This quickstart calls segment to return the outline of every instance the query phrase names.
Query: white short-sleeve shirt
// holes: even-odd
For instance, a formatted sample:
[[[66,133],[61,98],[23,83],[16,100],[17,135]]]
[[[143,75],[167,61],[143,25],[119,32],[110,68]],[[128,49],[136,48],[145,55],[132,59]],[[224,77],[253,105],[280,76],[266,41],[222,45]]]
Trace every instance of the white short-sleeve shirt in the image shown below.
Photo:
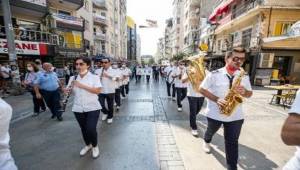
[[[72,109],[73,112],[77,112],[81,113],[84,112],[88,112],[98,110],[102,109],[101,108],[101,106],[98,100],[98,95],[93,93],[91,93],[86,90],[76,87],[74,87],[73,90],[74,97],[74,101]],[[102,85],[98,76],[93,74],[89,72],[82,78],[78,75],[75,80],[81,83],[90,87],[96,88],[100,88],[103,86]],[[70,87],[72,82],[73,81],[75,77],[73,75],[70,79],[67,87]]]
[[[210,92],[216,96],[222,99],[224,99],[226,95],[228,92],[230,85],[229,80],[227,76],[227,71],[225,67],[221,68],[208,74],[203,81],[200,86],[202,88],[209,91]],[[206,112],[207,117],[220,121],[227,122],[235,121],[244,119],[244,117],[242,109],[242,105],[239,105],[231,116],[226,116],[222,114],[220,114],[220,111],[218,106],[215,102],[208,99],[207,107],[205,112]],[[241,84],[246,90],[251,91],[252,91],[250,80],[248,75],[245,75],[242,79]],[[233,83],[240,73],[240,71],[239,70],[234,73],[234,78]]]
[[[117,84],[116,79],[117,75],[116,71],[110,67],[107,70],[103,69],[104,68],[98,69],[94,72],[99,76],[101,82],[103,87],[102,88],[101,94],[110,94],[115,93],[115,88],[116,90]],[[104,74],[102,74],[103,70],[104,70],[104,72],[108,74],[113,79],[105,77],[101,76]]]
[[[294,156],[292,157],[284,167],[283,170],[299,170],[300,168],[300,146],[299,146],[295,149],[297,149]],[[298,90],[295,101],[294,102],[289,112],[289,113],[293,113],[298,114],[300,115],[300,90]]]
[[[187,96],[194,97],[202,97],[204,96],[200,93],[195,91],[191,83],[189,82],[191,81],[188,81],[187,94]],[[187,79],[188,77],[187,73],[184,73],[183,77],[181,78],[183,79]]]
[[[122,75],[126,78],[123,80],[123,85],[124,85],[128,84],[130,80],[130,76],[132,73],[130,69],[126,67],[125,69],[121,68]]]
[[[119,68],[115,68],[117,69],[113,69],[115,73],[115,75],[118,79],[116,82],[116,89],[120,88],[123,84],[123,79],[122,81],[123,75],[122,70]]]
[[[175,67],[169,66],[165,68],[164,71],[165,72],[167,77],[166,78],[167,82],[170,83],[174,83],[174,79],[172,77],[172,72],[177,68]]]
[[[182,82],[182,77],[181,78],[180,80],[180,77],[176,77],[174,81],[176,89],[177,88],[186,88],[188,87],[188,83],[187,82],[185,83]],[[186,73],[186,68],[181,69],[178,67],[172,72],[172,76],[177,76],[181,74],[181,76],[182,76]]]

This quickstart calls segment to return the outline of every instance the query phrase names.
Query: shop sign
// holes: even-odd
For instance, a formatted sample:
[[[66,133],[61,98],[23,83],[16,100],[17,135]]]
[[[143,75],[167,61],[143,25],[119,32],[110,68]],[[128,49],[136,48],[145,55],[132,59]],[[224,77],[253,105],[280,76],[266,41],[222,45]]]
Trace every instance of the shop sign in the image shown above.
[[[47,51],[46,44],[41,44],[36,42],[24,41],[15,40],[15,44],[16,52],[17,54],[32,55],[43,55],[48,52]],[[0,39],[0,53],[8,53],[8,47],[7,40],[5,39]]]

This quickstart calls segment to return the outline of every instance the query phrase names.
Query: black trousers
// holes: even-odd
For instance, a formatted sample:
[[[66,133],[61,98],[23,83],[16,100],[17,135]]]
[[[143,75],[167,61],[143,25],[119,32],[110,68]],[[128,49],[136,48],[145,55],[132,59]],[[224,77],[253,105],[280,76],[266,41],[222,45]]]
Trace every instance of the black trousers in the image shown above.
[[[238,157],[238,141],[244,120],[240,120],[231,122],[223,122],[219,121],[209,118],[207,118],[208,124],[207,129],[204,136],[204,139],[206,143],[210,143],[214,134],[218,131],[222,124],[223,124],[224,128],[225,148],[226,157],[227,167],[228,170],[235,170],[237,169]]]
[[[62,116],[61,106],[60,101],[61,97],[60,99],[60,92],[58,88],[57,90],[53,91],[40,90],[40,92],[46,103],[46,104],[50,110],[53,116],[58,117],[58,118]]]
[[[154,78],[157,83],[159,80],[159,72],[155,73],[154,74]]]
[[[126,97],[125,90],[125,85],[122,85],[120,88],[120,90],[122,97]]]
[[[98,143],[97,136],[97,129],[96,129],[99,117],[100,111],[101,110],[98,110],[94,111],[80,113],[78,112],[74,112],[74,114],[79,125],[80,126],[83,138],[86,145],[91,145],[94,147],[96,147]]]
[[[114,108],[113,104],[114,106],[114,102],[115,94],[113,93],[109,94],[99,94],[99,101],[102,107],[101,111],[104,112],[102,113],[108,115],[108,119],[114,118],[113,117]],[[105,102],[107,102],[107,106],[106,108]]]
[[[121,106],[121,88],[119,88],[115,90],[115,101],[117,105],[117,106]]]
[[[182,100],[184,100],[184,99],[187,95],[187,88],[176,88],[177,96],[177,105],[180,109],[182,107],[182,103],[181,105]]]
[[[188,99],[190,111],[190,126],[193,130],[197,130],[196,117],[197,115],[200,111],[204,101],[204,97],[194,97],[188,96]]]
[[[125,86],[126,95],[127,94],[129,94],[129,81]]]
[[[146,75],[147,83],[149,83],[150,79],[150,75]]]
[[[39,113],[41,108],[41,110],[46,110],[46,106],[43,98],[41,99],[36,98],[36,94],[34,90],[31,90],[30,92],[32,96],[34,108],[34,113]]]
[[[167,84],[167,91],[169,98],[171,95],[171,86],[172,88],[172,97],[175,97],[176,91],[175,84],[174,83],[172,84],[168,82],[166,82]]]
[[[70,77],[70,75],[65,75],[65,84],[67,85],[69,81]]]

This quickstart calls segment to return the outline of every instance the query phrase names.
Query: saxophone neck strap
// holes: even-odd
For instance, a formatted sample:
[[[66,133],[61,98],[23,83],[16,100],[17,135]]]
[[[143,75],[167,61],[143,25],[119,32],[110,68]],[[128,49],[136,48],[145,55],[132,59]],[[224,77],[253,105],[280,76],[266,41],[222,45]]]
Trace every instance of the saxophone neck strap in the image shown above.
[[[229,80],[229,89],[233,88],[232,87],[234,76],[231,76],[227,74],[226,75]]]

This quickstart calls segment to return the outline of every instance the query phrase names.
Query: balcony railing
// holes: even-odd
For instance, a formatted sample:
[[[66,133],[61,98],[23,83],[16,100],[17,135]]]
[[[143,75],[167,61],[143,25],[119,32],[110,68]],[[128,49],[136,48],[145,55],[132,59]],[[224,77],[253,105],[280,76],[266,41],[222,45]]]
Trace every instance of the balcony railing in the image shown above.
[[[106,17],[95,13],[93,14],[94,22],[100,24],[107,25],[107,22]]]
[[[103,9],[107,9],[105,0],[93,0],[93,5],[96,7]]]
[[[239,6],[235,9],[232,10],[232,19],[234,19],[247,12],[259,5],[258,1],[256,0],[253,1],[248,3],[247,3],[243,5]]]
[[[45,6],[45,8],[47,4],[46,0],[20,0],[23,1],[34,4],[42,6]]]
[[[71,30],[75,30],[82,31],[84,29],[83,24],[83,19],[75,17],[75,16],[66,15],[62,14],[53,13],[52,16],[56,23],[56,27],[62,28],[66,28]]]
[[[59,36],[56,34],[51,33],[47,32],[31,30],[20,27],[21,28],[14,28],[15,38],[15,40],[27,41],[36,42],[40,42],[54,45],[58,45],[59,43]],[[0,27],[1,31],[0,32],[0,38],[6,39],[5,27],[1,26],[3,27]]]

